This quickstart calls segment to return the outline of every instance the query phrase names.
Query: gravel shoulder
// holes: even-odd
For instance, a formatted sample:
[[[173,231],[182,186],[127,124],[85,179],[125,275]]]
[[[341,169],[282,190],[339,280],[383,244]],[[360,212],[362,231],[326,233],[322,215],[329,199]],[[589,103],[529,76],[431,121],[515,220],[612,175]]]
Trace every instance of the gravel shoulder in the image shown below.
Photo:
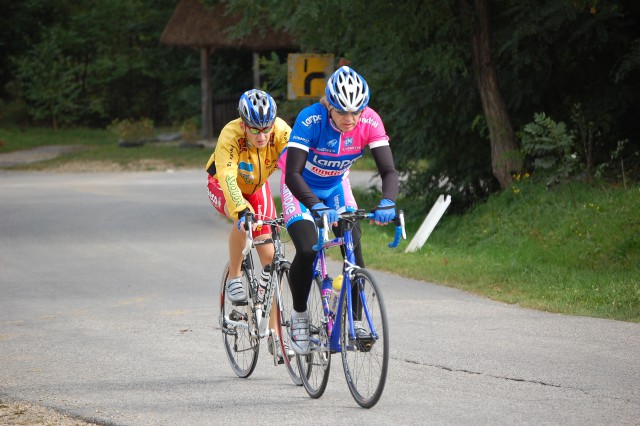
[[[73,145],[54,145],[50,146],[45,146],[29,149],[0,154],[0,168],[5,168],[34,163],[53,159],[60,155],[76,151],[83,148]]]
[[[26,425],[61,426],[98,426],[98,424],[76,419],[51,409],[27,403],[17,402],[0,402],[0,425]]]

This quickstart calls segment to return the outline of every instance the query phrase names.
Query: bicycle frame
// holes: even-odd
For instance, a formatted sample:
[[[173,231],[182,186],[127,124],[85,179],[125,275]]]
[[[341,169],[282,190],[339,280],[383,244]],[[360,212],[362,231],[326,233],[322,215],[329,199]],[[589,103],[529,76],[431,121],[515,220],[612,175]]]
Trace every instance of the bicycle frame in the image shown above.
[[[281,263],[285,262],[280,239],[279,240],[280,231],[277,225],[273,224],[267,224],[271,226],[272,234],[272,238],[262,240],[254,241],[251,227],[249,223],[245,247],[243,250],[243,264],[249,276],[249,303],[255,315],[251,318],[247,318],[247,322],[234,321],[230,318],[226,318],[226,323],[230,325],[248,330],[252,336],[262,338],[268,335],[271,331],[267,329],[273,300],[273,293],[276,292],[276,300],[281,301],[280,286],[276,284],[278,271]],[[271,264],[271,274],[268,285],[265,291],[264,299],[262,303],[262,308],[255,308],[258,282],[258,278],[255,272],[252,254],[252,248],[264,244],[271,244],[274,243],[274,257]],[[253,324],[254,317],[257,324]],[[277,307],[282,310],[282,305]],[[259,225],[263,221],[258,221]]]
[[[327,221],[326,214],[323,214],[323,227],[318,229],[319,236],[318,242],[313,248],[318,252],[314,261],[314,278],[319,277],[323,280],[327,275],[325,250],[332,247],[339,246],[345,246],[345,253],[343,261],[343,282],[339,298],[339,302],[335,312],[331,312],[329,306],[323,302],[323,309],[329,337],[329,349],[330,353],[341,352],[340,333],[332,333],[336,329],[340,331],[341,327],[343,303],[346,299],[347,306],[347,315],[349,334],[351,340],[355,339],[353,312],[352,278],[355,270],[360,269],[355,260],[354,245],[352,228],[355,224],[347,219],[342,219],[345,224],[342,236],[327,241],[329,227]],[[359,289],[358,293],[360,298],[364,315],[368,323],[373,338],[377,340],[378,336],[372,321],[370,312],[363,289]],[[393,241],[388,247],[396,247],[399,243],[401,237],[406,238],[404,227],[404,216],[401,210],[396,219],[396,233]],[[372,219],[374,215],[370,213],[363,217]]]

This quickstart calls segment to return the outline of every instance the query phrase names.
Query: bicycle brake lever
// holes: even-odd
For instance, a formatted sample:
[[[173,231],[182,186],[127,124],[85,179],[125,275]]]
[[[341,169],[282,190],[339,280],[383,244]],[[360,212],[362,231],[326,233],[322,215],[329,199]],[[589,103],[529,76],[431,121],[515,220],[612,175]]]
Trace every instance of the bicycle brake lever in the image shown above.
[[[325,241],[329,239],[328,232],[329,225],[328,222],[328,218],[326,213],[323,213],[322,217],[323,223],[323,237]]]
[[[398,246],[401,238],[406,239],[406,235],[404,217],[403,211],[399,210],[397,216],[393,219],[395,226],[396,224],[394,240],[388,244],[388,247],[393,248]]]

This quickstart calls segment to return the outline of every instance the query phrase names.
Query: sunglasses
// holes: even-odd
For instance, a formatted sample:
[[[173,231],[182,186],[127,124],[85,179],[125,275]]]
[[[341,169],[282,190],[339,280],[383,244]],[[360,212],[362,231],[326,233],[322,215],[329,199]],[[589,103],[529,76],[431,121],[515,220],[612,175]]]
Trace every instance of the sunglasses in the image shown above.
[[[361,110],[354,112],[345,111],[339,110],[334,108],[333,110],[339,115],[343,117],[349,115],[351,115],[355,117],[359,116],[362,112],[362,110]]]
[[[254,135],[257,135],[261,133],[265,134],[270,133],[273,129],[274,126],[271,126],[260,129],[261,128],[256,128],[248,126],[246,126],[250,133]]]

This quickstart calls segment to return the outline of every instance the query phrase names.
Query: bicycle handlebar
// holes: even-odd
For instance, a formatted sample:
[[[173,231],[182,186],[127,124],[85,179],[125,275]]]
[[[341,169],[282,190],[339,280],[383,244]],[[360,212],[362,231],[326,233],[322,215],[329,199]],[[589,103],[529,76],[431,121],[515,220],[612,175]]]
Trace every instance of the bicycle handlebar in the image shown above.
[[[284,226],[284,220],[282,215],[274,219],[264,220],[256,220],[255,215],[251,213],[247,213],[244,217],[245,218],[244,229],[247,231],[246,236],[247,236],[245,246],[242,252],[243,256],[247,255],[251,249],[253,244],[253,224],[257,225],[258,227],[265,226]]]
[[[243,256],[247,255],[251,249],[253,242],[253,231],[254,215],[248,212],[244,217],[245,219],[244,228],[246,232],[246,241],[245,246],[242,251]],[[260,222],[262,221],[258,221],[258,223]]]
[[[406,232],[405,227],[404,214],[402,210],[399,210],[393,221],[395,225],[395,231],[394,240],[387,247],[394,248],[398,246],[401,238],[406,240]],[[329,239],[328,232],[329,226],[326,213],[322,213],[322,221],[321,232],[318,233],[318,239],[317,244],[312,247],[314,251],[319,251],[323,246],[325,241]],[[359,220],[374,219],[374,213],[368,213],[363,210],[359,210],[354,212],[346,212],[339,215],[339,219],[347,219],[351,218]]]

